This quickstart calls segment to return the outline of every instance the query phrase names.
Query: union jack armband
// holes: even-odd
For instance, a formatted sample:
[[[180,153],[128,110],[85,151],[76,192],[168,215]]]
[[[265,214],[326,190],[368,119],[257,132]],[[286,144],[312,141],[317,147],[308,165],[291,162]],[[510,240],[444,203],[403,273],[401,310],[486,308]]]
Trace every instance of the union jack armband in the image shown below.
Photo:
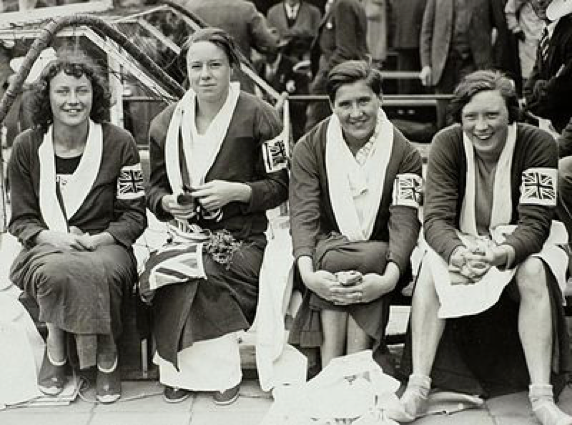
[[[117,182],[117,200],[130,200],[145,196],[142,168],[140,163],[122,167]]]
[[[394,181],[392,205],[409,206],[418,209],[421,203],[423,183],[422,179],[419,175],[411,173],[406,173],[402,174],[398,174]]]
[[[536,168],[529,168],[522,173],[522,181],[520,189],[521,196],[519,202],[526,205],[556,206],[557,198],[557,169],[553,168],[540,167]]]
[[[284,139],[284,135],[282,134],[273,139],[263,142],[262,147],[263,159],[266,172],[270,173],[279,171],[288,167],[288,157],[285,143],[288,143]]]

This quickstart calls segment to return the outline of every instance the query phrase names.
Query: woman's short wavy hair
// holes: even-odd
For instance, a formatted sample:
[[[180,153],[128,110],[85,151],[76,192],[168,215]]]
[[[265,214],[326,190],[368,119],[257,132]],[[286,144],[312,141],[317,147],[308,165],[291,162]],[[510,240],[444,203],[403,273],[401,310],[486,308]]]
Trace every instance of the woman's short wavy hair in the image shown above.
[[[449,117],[456,123],[461,123],[462,119],[462,110],[471,100],[478,93],[484,91],[498,91],[505,101],[508,112],[509,123],[517,121],[520,115],[520,108],[517,94],[513,80],[502,73],[494,70],[478,70],[466,76],[457,86],[454,92],[453,97],[449,104]]]
[[[225,54],[231,67],[239,67],[240,61],[239,51],[232,36],[222,29],[215,27],[207,27],[198,30],[189,36],[184,43],[181,51],[180,56],[186,63],[186,59],[189,48],[195,43],[203,41],[212,43],[221,49]]]
[[[351,60],[342,63],[336,66],[329,72],[326,87],[327,94],[331,102],[334,103],[337,91],[342,85],[352,84],[358,81],[364,81],[372,90],[377,96],[381,97],[383,93],[382,90],[382,76],[380,72],[374,68],[365,61],[357,60]]]
[[[85,75],[92,85],[93,99],[90,117],[94,122],[100,123],[108,119],[109,109],[111,105],[111,95],[109,89],[108,83],[100,67],[95,64],[88,56],[78,53],[71,53],[67,54],[63,54],[55,60],[48,63],[33,86],[33,95],[31,99],[32,122],[34,128],[39,128],[45,132],[49,126],[53,123],[53,113],[50,102],[50,84],[52,79],[62,71],[66,74],[78,78]]]

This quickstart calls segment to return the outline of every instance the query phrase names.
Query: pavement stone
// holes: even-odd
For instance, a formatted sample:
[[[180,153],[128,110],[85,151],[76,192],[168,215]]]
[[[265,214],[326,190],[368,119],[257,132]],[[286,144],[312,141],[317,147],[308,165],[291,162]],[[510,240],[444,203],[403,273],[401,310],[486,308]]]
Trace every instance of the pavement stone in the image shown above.
[[[17,409],[0,412],[0,424],[5,425],[88,425],[92,417],[92,413],[55,412],[50,408],[39,408],[35,409]]]
[[[134,382],[124,382],[122,385],[122,397],[118,402],[110,404],[97,404],[94,409],[96,414],[113,412],[122,413],[136,412],[141,413],[153,413],[157,412],[178,413],[192,412],[194,400],[193,396],[182,402],[178,403],[166,403],[163,399],[163,385],[155,381],[136,381]],[[91,389],[85,393],[86,398],[93,400],[95,397],[95,390]]]
[[[88,425],[189,425],[190,421],[190,412],[173,413],[161,411],[155,413],[145,412],[138,413],[134,412],[104,412],[96,413]]]
[[[512,418],[516,418],[524,422],[527,418],[531,418],[533,424],[534,422],[533,415],[528,397],[528,392],[520,392],[518,393],[510,394],[489,399],[486,403],[488,409],[492,416],[499,420],[504,419],[508,417]]]
[[[493,419],[486,408],[482,408],[480,409],[472,409],[459,412],[448,415],[433,415],[418,419],[411,424],[415,425],[455,425],[459,424],[468,425],[496,425]]]

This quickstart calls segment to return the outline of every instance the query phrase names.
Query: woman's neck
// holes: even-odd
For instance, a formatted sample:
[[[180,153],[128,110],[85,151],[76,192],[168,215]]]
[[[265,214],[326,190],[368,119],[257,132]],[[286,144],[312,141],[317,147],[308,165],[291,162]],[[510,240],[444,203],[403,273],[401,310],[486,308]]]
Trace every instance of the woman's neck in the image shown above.
[[[196,111],[196,124],[198,132],[202,134],[207,130],[209,126],[220,111],[225,103],[228,96],[228,93],[227,96],[223,98],[219,99],[215,101],[209,101],[201,100],[197,98]]]
[[[360,139],[356,138],[344,133],[344,139],[347,145],[354,156],[355,156],[360,149],[369,141],[373,132],[366,138],[362,139]]]
[[[88,132],[88,124],[86,121],[85,126],[71,127],[54,124],[53,131],[54,150],[56,155],[65,157],[66,156],[74,156],[83,153],[87,140]]]

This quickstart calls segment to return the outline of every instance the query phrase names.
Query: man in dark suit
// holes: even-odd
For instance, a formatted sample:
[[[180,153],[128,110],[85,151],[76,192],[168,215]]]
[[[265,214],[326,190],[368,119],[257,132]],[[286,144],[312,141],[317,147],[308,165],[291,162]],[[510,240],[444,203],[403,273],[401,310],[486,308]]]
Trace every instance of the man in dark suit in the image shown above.
[[[313,39],[317,33],[321,18],[321,13],[318,8],[304,1],[298,0],[283,0],[283,1],[271,7],[268,11],[267,15],[268,25],[277,29],[281,39],[293,35],[310,37]]]
[[[422,68],[420,77],[423,85],[434,87],[437,94],[450,94],[461,79],[466,75],[478,69],[484,69],[492,67],[494,63],[492,33],[494,28],[500,28],[504,23],[498,21],[499,15],[494,13],[493,0],[428,0],[426,6],[423,18],[420,39],[420,55]],[[438,120],[437,124],[440,129],[446,125],[447,101],[438,101],[437,108]]]
[[[313,42],[311,50],[311,62],[312,74],[314,79],[311,88],[311,94],[325,94],[327,77],[330,70],[338,64],[348,60],[367,60],[369,56],[366,38],[367,34],[367,20],[364,8],[360,0],[334,0],[327,9],[326,13],[320,24],[317,35]],[[327,102],[318,101],[308,104],[306,130],[310,130],[313,126],[331,114],[331,110]]]
[[[550,19],[547,15],[547,9],[552,2],[544,0],[531,0],[531,4],[537,14],[545,23],[542,36],[537,50],[536,61],[529,79],[524,89],[527,109],[537,116],[550,120],[555,130],[560,134],[572,116],[572,14],[561,16],[556,19]],[[558,0],[554,0],[555,3],[565,3]]]

